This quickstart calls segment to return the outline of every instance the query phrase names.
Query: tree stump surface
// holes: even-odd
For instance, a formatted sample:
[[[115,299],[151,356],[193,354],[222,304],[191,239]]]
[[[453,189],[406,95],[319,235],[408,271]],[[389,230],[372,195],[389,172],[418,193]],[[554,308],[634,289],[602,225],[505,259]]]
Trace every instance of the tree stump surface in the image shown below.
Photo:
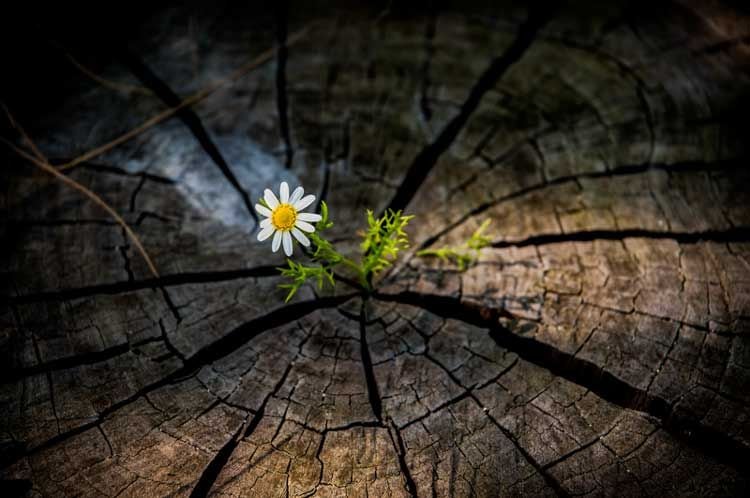
[[[2,343],[0,460],[2,487],[21,496],[617,496],[726,496],[746,494],[750,472],[750,198],[745,122],[749,91],[750,19],[726,4],[695,0],[659,6],[539,9],[499,6],[487,10],[448,8],[408,12],[360,8],[287,9],[282,15],[227,9],[211,13],[162,9],[141,26],[118,59],[95,69],[106,85],[73,68],[66,82],[70,95],[26,128],[51,161],[63,162],[105,143],[224,76],[270,48],[274,57],[242,78],[121,145],[65,172],[106,199],[135,229],[161,274],[155,279],[121,228],[95,204],[7,151],[3,152]],[[334,290],[306,287],[288,304],[276,269],[285,258],[256,240],[256,221],[248,207],[282,180],[327,200],[334,224],[329,237],[349,254],[356,254],[366,209],[397,208],[415,216],[408,230],[413,246],[367,297],[340,281]],[[487,218],[494,243],[463,273],[453,265],[415,256],[416,249],[461,244]],[[284,48],[278,42],[304,28],[304,37]]]

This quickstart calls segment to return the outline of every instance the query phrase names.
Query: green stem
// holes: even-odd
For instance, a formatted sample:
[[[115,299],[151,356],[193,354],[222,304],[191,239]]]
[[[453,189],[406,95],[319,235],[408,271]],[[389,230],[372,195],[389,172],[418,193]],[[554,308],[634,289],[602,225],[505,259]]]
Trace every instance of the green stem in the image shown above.
[[[348,258],[342,257],[341,263],[353,270],[356,274],[360,282],[363,286],[368,292],[372,290],[371,282],[368,279],[363,269],[361,264],[358,264]]]

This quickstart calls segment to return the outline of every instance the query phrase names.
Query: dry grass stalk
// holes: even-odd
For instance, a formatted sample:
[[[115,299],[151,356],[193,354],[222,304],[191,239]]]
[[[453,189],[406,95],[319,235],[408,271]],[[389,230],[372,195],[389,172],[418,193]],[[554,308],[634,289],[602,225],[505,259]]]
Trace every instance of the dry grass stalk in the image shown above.
[[[82,193],[106,211],[125,231],[155,277],[159,276],[157,269],[137,236],[121,216],[98,195],[61,172],[94,158],[126,142],[155,125],[169,118],[184,108],[196,104],[224,86],[234,81],[273,58],[277,48],[271,47],[246,64],[240,67],[226,77],[209,85],[205,88],[183,100],[179,105],[165,110],[117,138],[101,146],[91,150],[56,168],[52,166],[4,105],[5,112],[12,126],[20,133],[33,155],[28,153],[11,142],[1,137],[0,140],[20,156],[72,188]],[[311,24],[287,37],[286,46],[294,44],[304,37],[310,29]],[[109,81],[103,80],[86,69],[66,53],[69,60],[87,75],[106,86],[111,86]],[[129,87],[115,89],[133,91]]]
[[[171,117],[182,109],[193,105],[206,98],[217,90],[234,81],[273,58],[277,49],[273,47],[264,51],[251,61],[235,70],[226,77],[211,84],[205,88],[186,98],[177,106],[167,109],[149,119],[137,127],[127,132],[113,140],[103,145],[93,149],[58,167],[59,170],[65,170],[92,159],[128,141],[157,124]],[[289,46],[297,42],[305,36],[310,29],[310,24],[288,37],[285,45]]]
[[[68,52],[64,52],[64,55],[69,61],[75,67],[85,75],[94,81],[103,86],[128,95],[133,94],[138,94],[148,96],[153,96],[153,92],[146,88],[141,86],[107,80],[93,72],[79,62]]]
[[[30,154],[3,137],[0,140],[20,156],[67,185],[83,194],[106,211],[123,229],[145,261],[153,276],[158,278],[159,274],[154,264],[137,236],[121,216],[98,195],[89,189],[62,173],[52,166],[19,124],[12,116],[6,106],[2,106],[11,124],[21,135],[34,155]]]

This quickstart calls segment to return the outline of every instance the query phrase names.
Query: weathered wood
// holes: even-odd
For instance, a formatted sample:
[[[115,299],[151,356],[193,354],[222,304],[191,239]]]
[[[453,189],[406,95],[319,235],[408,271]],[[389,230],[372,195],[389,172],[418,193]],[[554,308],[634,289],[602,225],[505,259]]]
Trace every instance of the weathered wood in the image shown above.
[[[42,151],[61,163],[103,144],[220,78],[306,25],[311,31],[273,60],[207,99],[66,174],[100,194],[137,232],[162,275],[154,278],[119,226],[84,198],[3,151],[0,335],[0,494],[28,496],[726,496],[747,494],[750,456],[750,209],[748,151],[742,127],[747,109],[750,18],[726,4],[687,1],[659,6],[543,7],[441,5],[413,12],[346,7],[315,12],[290,4],[265,13],[233,7],[216,14],[173,8],[156,11],[112,62],[94,67],[98,82],[74,68],[65,99],[26,126]],[[416,216],[409,228],[413,246],[369,297],[341,281],[334,290],[306,287],[287,305],[276,269],[285,259],[257,241],[252,200],[284,179],[326,199],[335,222],[330,238],[354,255],[366,209],[402,208]],[[494,242],[466,272],[415,255],[417,249],[461,244],[487,218]],[[126,94],[101,79],[144,88]]]

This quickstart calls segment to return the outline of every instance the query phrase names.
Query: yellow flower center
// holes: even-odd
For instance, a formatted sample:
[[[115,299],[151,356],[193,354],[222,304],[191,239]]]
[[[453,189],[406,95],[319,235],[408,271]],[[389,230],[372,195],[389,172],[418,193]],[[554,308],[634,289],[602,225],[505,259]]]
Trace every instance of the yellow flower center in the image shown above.
[[[273,210],[271,218],[272,225],[278,230],[284,231],[293,228],[297,218],[297,212],[293,206],[289,204],[280,204]]]

